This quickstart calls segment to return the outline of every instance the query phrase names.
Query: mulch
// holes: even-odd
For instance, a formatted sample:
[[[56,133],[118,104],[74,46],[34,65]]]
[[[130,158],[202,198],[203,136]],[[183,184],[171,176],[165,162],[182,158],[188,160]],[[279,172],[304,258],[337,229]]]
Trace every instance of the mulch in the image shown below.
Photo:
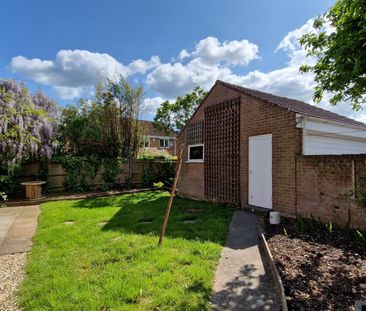
[[[353,310],[356,300],[366,300],[366,245],[357,239],[354,230],[349,230],[334,228],[329,232],[324,224],[308,220],[296,221],[292,219],[282,218],[281,225],[271,225],[265,222],[265,235],[284,284],[289,310]]]

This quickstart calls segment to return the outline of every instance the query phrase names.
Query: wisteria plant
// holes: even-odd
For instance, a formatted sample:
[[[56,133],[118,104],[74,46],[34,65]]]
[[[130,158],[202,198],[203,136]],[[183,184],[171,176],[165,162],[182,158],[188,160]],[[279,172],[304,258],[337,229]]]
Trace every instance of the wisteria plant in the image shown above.
[[[57,106],[55,102],[47,97],[40,91],[32,96],[24,85],[12,80],[0,80],[0,170],[10,175],[14,172],[14,169],[26,160],[33,157],[35,158],[42,157],[50,159],[54,151],[57,147],[57,142],[55,132],[57,128],[56,118],[57,114]]]

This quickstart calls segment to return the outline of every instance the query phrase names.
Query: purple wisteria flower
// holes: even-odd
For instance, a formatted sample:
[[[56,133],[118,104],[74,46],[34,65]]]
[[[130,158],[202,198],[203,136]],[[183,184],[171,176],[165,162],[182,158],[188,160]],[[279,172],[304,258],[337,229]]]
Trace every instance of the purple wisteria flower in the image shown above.
[[[0,80],[0,168],[7,169],[11,172],[16,165],[29,158],[39,156],[51,158],[57,144],[55,141],[55,133],[58,125],[56,121],[57,115],[57,106],[56,102],[50,99],[41,92],[37,92],[34,96],[31,96],[24,85],[12,80]]]

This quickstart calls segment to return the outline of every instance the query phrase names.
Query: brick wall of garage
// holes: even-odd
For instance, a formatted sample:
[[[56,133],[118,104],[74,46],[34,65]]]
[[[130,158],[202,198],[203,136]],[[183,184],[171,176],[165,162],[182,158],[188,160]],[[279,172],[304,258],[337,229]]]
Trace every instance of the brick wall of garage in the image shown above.
[[[241,199],[240,197],[242,207],[248,206],[248,145],[250,136],[266,134],[272,134],[273,164],[272,171],[273,195],[273,206],[276,210],[290,214],[295,214],[295,158],[297,154],[301,153],[301,146],[302,142],[301,129],[296,128],[296,117],[294,113],[282,108],[277,107],[250,96],[244,95],[219,84],[214,87],[203,104],[197,111],[190,121],[191,124],[204,120],[204,108],[208,107],[239,96],[241,97],[241,119],[240,123],[241,169],[240,175]],[[184,130],[178,139],[178,146],[185,145],[183,158],[184,160],[180,179],[178,183],[178,194],[184,196],[205,200],[204,189],[204,163],[185,163],[187,156],[187,147],[185,143],[185,132]]]
[[[219,84],[213,88],[203,104],[194,115],[190,121],[191,124],[204,120],[204,108],[240,96],[241,100],[240,136],[241,160],[240,167],[241,207],[245,208],[248,204],[248,154],[249,136],[272,134],[272,197],[273,209],[291,215],[301,214],[305,216],[318,218],[325,223],[331,221],[339,225],[345,226],[351,214],[351,226],[366,229],[366,208],[360,206],[355,200],[351,193],[361,188],[366,189],[366,155],[360,156],[302,156],[302,129],[296,128],[296,114],[292,112],[247,95],[242,94]],[[204,163],[186,163],[187,157],[187,147],[185,143],[185,131],[178,137],[177,150],[183,144],[184,148],[182,169],[177,191],[179,195],[204,200]]]
[[[296,177],[295,170],[295,159],[297,154],[301,153],[302,141],[302,130],[296,127],[296,114],[285,109],[275,106],[263,101],[247,95],[241,95],[241,161],[241,201],[242,207],[248,206],[248,155],[249,137],[259,135],[272,134],[272,201],[273,209],[284,213],[291,214],[295,214],[295,181]]]
[[[297,212],[302,215],[309,217],[311,216],[324,222],[331,222],[342,226],[346,226],[350,219],[350,225],[353,227],[366,229],[366,207],[363,207],[355,201],[354,193],[361,195],[362,188],[364,192],[366,188],[366,155],[354,156],[332,156],[297,156]]]

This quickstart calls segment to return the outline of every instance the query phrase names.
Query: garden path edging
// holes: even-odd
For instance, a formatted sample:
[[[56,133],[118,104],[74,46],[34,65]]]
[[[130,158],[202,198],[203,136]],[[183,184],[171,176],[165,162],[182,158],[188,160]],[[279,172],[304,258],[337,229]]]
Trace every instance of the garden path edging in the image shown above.
[[[274,281],[278,295],[279,295],[282,307],[282,311],[288,311],[287,301],[286,299],[285,292],[282,280],[279,273],[274,261],[273,257],[265,237],[263,233],[262,232],[261,237],[261,238],[264,250],[269,262]]]

